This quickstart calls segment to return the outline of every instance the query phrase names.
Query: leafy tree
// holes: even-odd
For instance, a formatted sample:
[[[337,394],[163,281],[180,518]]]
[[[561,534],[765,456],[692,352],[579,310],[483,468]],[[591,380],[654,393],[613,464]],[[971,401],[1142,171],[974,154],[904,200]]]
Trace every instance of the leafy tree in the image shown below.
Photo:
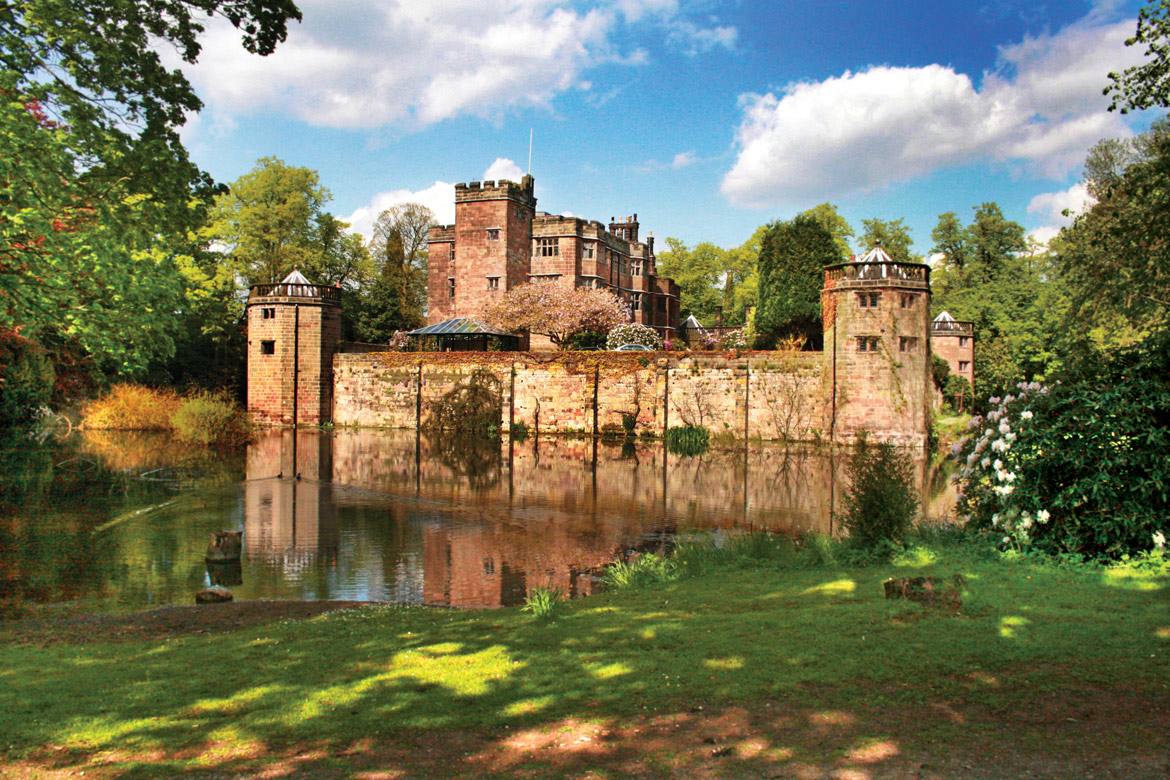
[[[680,310],[682,318],[692,315],[707,325],[713,325],[718,307],[722,305],[724,296],[720,286],[726,271],[726,251],[708,242],[701,243],[691,249],[678,239],[667,237],[666,242],[668,249],[657,254],[657,266],[660,274],[674,279],[680,289]]]
[[[762,242],[759,257],[759,303],[754,324],[757,333],[769,347],[780,337],[803,336],[813,342],[821,335],[821,292],[824,282],[824,267],[841,260],[837,243],[822,223],[812,216],[799,215],[791,220],[769,224]]]
[[[110,0],[101,4],[76,0],[26,0],[0,5],[0,261],[0,328],[18,322],[26,335],[79,346],[93,356],[97,366],[109,373],[140,374],[150,362],[170,353],[172,316],[181,298],[182,277],[175,269],[175,256],[190,249],[190,231],[200,224],[216,189],[209,178],[189,161],[176,130],[201,105],[180,69],[164,67],[158,52],[171,47],[187,63],[196,61],[205,16],[219,13],[241,30],[246,49],[267,55],[285,37],[287,20],[301,18],[291,0]]]
[[[910,228],[904,224],[904,220],[900,218],[896,220],[888,221],[874,218],[862,220],[864,231],[861,238],[861,245],[866,248],[871,248],[880,244],[883,249],[893,261],[903,263],[916,263],[922,261],[922,256],[914,253],[911,248],[913,243],[910,233]]]
[[[946,268],[961,269],[966,265],[969,235],[954,212],[947,212],[939,216],[937,225],[932,231],[931,236],[935,243],[932,251],[942,255],[942,262]]]
[[[933,250],[943,255],[932,277],[932,305],[936,314],[944,309],[958,320],[971,320],[976,327],[975,386],[980,397],[1001,394],[1021,380],[1044,375],[1053,366],[1056,326],[1067,304],[1062,288],[1049,282],[1055,274],[1048,255],[1030,253],[1022,225],[1005,219],[997,204],[986,203],[975,209],[975,218],[969,226],[963,226],[953,213],[942,214],[932,236],[936,242]]]
[[[835,205],[827,202],[801,213],[813,218],[825,227],[832,236],[836,244],[838,253],[842,261],[846,260],[852,253],[849,240],[855,237],[854,231],[846,219],[839,214]]]
[[[725,270],[722,300],[725,325],[744,325],[747,321],[748,312],[757,305],[759,280],[758,271],[758,258],[760,245],[768,227],[764,225],[757,228],[749,239],[739,246],[725,252]]]
[[[369,246],[370,255],[381,273],[379,295],[388,312],[393,310],[401,328],[414,327],[424,319],[427,302],[427,270],[429,229],[438,222],[430,209],[418,203],[404,203],[383,211],[376,220]]]
[[[1140,140],[1138,161],[1116,174],[1110,186],[1101,188],[1099,201],[1053,241],[1053,258],[1072,301],[1064,325],[1080,337],[1081,346],[1073,345],[1072,350],[1093,352],[1133,343],[1166,326],[1170,309],[1170,162],[1170,135],[1160,127]]]
[[[306,268],[321,255],[322,221],[326,215],[324,205],[330,198],[329,192],[319,184],[319,175],[311,169],[288,166],[276,157],[260,159],[254,169],[231,184],[229,193],[219,197],[211,214],[211,222],[205,233],[206,238],[225,248],[231,268],[250,284],[276,283],[295,268]],[[331,227],[326,220],[325,232]]]
[[[161,235],[149,198],[132,193],[128,181],[109,182],[99,198],[93,191],[93,182],[76,172],[81,162],[72,146],[72,133],[46,116],[37,103],[8,98],[0,101],[0,211],[0,329],[22,328],[22,335],[39,340],[56,333],[60,340],[75,342],[96,359],[99,368],[114,374],[139,374],[153,358],[166,356],[171,348],[171,316],[181,294],[181,283],[173,263],[173,246],[169,236]],[[12,95],[13,75],[0,73],[10,88],[0,85],[0,95]]]
[[[1126,41],[1127,46],[1145,44],[1147,60],[1140,65],[1131,67],[1119,74],[1115,72],[1108,74],[1112,83],[1103,91],[1106,96],[1112,96],[1109,111],[1120,109],[1123,114],[1132,109],[1147,109],[1155,106],[1170,107],[1170,0],[1148,0],[1146,7],[1140,11],[1135,35]]]
[[[513,288],[483,309],[483,317],[488,323],[512,331],[525,331],[546,336],[559,348],[564,348],[570,337],[579,332],[608,333],[617,326],[630,321],[630,311],[623,301],[607,290],[573,287],[553,282],[534,282]]]

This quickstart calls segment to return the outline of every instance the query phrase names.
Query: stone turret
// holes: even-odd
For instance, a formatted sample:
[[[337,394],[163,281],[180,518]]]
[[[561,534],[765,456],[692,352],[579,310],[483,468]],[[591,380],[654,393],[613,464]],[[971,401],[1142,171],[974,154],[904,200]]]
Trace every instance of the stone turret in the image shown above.
[[[258,422],[269,424],[317,424],[332,420],[333,358],[340,335],[340,289],[333,287],[313,284],[295,269],[280,283],[252,285],[246,307],[247,325],[247,407]]]
[[[857,261],[825,267],[825,285],[822,294],[825,377],[832,383],[826,422],[836,441],[852,441],[863,429],[874,440],[888,441],[914,447],[926,446],[930,428],[931,379],[930,366],[930,266],[916,263],[897,263],[879,245]]]

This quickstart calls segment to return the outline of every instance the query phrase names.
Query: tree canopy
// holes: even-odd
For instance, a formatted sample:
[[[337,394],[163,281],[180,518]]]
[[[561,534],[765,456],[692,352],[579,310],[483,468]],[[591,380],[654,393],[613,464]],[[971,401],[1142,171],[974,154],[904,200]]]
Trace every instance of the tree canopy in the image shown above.
[[[1110,171],[1109,184],[1097,189],[1099,199],[1053,242],[1053,260],[1071,300],[1064,326],[1083,336],[1081,348],[1106,349],[1132,344],[1167,326],[1170,309],[1170,170],[1170,136],[1162,122],[1140,138],[1129,167]]]
[[[194,234],[217,190],[210,178],[190,162],[177,134],[187,114],[201,105],[180,69],[165,66],[158,52],[169,45],[184,62],[194,62],[199,54],[198,38],[210,13],[226,17],[241,30],[245,48],[266,55],[285,37],[287,21],[301,18],[291,0],[111,0],[100,4],[75,0],[27,0],[0,4],[0,328],[20,327],[26,336],[73,345],[92,355],[95,365],[111,374],[141,374],[151,362],[167,356],[172,350],[173,312],[181,306],[185,279],[181,266],[196,250]]]
[[[814,341],[821,333],[821,292],[824,282],[824,266],[841,261],[839,246],[828,229],[815,217],[803,213],[789,221],[772,223],[764,234],[759,255],[759,302],[755,320],[756,331],[764,340],[774,342],[776,338],[799,335]]]
[[[1120,73],[1109,73],[1111,84],[1105,88],[1104,94],[1111,97],[1110,111],[1120,109],[1123,114],[1132,109],[1147,109],[1155,106],[1170,107],[1170,0],[1148,0],[1146,7],[1140,10],[1135,35],[1126,41],[1126,46],[1145,45],[1147,60],[1140,65],[1131,67]]]

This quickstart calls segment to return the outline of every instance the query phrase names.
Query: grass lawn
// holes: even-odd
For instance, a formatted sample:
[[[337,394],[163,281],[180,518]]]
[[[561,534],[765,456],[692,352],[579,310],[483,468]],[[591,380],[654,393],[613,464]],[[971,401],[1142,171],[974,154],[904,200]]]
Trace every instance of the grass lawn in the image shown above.
[[[310,619],[260,623],[226,633],[128,641],[33,642],[0,625],[0,777],[64,777],[84,770],[87,777],[745,777],[1163,777],[1170,772],[1170,586],[1167,568],[1065,566],[985,552],[970,543],[937,541],[881,566],[810,565],[811,555],[788,554],[740,565],[708,563],[703,574],[566,603],[553,620],[538,620],[516,609],[482,612],[376,606],[338,611]],[[935,609],[883,598],[885,577],[958,573],[967,581],[962,609]]]

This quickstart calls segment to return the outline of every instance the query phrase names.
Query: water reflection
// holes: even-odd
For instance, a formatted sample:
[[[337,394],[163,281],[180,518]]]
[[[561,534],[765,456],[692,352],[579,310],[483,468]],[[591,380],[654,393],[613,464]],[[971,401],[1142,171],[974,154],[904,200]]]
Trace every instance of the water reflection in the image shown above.
[[[42,478],[23,481],[38,486],[40,500],[7,502],[17,508],[1,521],[0,572],[10,582],[57,582],[37,598],[81,598],[107,607],[189,602],[196,589],[213,583],[230,587],[237,598],[349,599],[466,607],[490,607],[520,603],[531,586],[553,586],[573,596],[590,593],[600,567],[629,550],[659,545],[679,532],[766,529],[778,531],[833,530],[832,515],[841,498],[843,463],[815,450],[766,446],[738,452],[714,451],[692,458],[669,454],[659,442],[543,437],[520,442],[437,442],[408,431],[266,431],[240,455],[196,454],[157,438],[107,436],[80,441],[33,460],[50,464]],[[237,566],[209,565],[203,562],[210,534],[223,529],[244,530],[243,558]],[[78,509],[61,497],[70,458],[86,460],[105,476],[80,491],[74,474],[70,495],[78,496]],[[55,558],[45,528],[66,532],[68,561]],[[942,512],[954,498],[946,488],[932,500],[928,515]],[[917,465],[923,496],[934,495],[925,462]],[[147,473],[174,475],[176,479],[150,482]],[[69,571],[85,572],[85,580],[71,581]],[[38,525],[40,536],[26,533],[29,523]]]

